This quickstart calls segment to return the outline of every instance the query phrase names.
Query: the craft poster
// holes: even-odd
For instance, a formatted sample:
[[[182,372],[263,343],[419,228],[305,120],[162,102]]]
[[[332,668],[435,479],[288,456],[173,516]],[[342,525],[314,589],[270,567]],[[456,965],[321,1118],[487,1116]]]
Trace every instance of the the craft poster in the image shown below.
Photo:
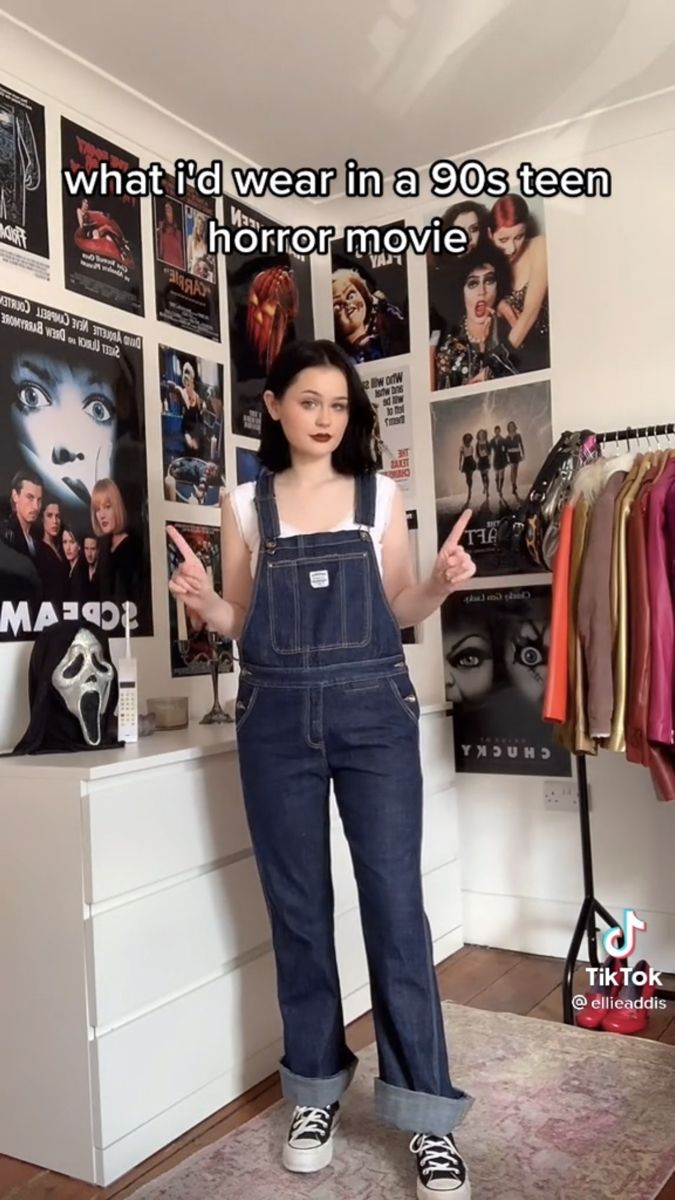
[[[438,208],[428,216],[443,216],[443,231],[460,226],[468,235],[467,251],[459,254],[427,255],[431,391],[440,390],[515,376],[550,367],[547,251],[542,198],[525,199],[519,193],[512,193],[497,199],[488,197],[455,199],[451,205]]]
[[[283,253],[233,253],[226,255],[232,384],[232,430],[237,435],[259,439],[262,410],[262,394],[271,363],[285,344],[296,339],[314,339],[310,257]],[[224,227],[232,229],[248,226],[256,229],[277,227],[277,223],[226,195],[225,200]]]
[[[497,547],[497,533],[500,520],[525,500],[550,449],[552,441],[550,383],[543,381],[516,386],[466,393],[460,397],[437,400],[431,404],[432,433],[438,540],[439,548],[466,507],[473,510],[473,516],[461,543],[475,560],[479,577],[515,573],[523,566],[511,562]]]
[[[513,775],[570,776],[571,756],[554,741],[552,726],[543,720],[542,713],[550,639],[551,588],[540,585],[532,587],[459,591],[451,595],[442,608],[443,645],[446,699],[452,702],[456,768],[458,772]]]
[[[332,296],[335,340],[355,363],[364,363],[410,353],[407,263],[405,254],[373,253],[345,254],[344,239],[334,239],[332,245]],[[394,222],[383,229],[399,227],[402,223]]]
[[[154,239],[156,310],[158,319],[184,330],[216,341],[220,341],[220,316],[216,256],[208,251],[207,223],[215,217],[215,199],[202,196],[189,186],[183,197],[176,196],[175,178],[165,173],[163,182],[164,196],[153,198],[154,212]]]
[[[49,243],[47,219],[45,132],[44,108],[30,99],[0,85],[0,263],[25,269],[38,278],[49,279]]]
[[[359,368],[359,373],[375,414],[374,445],[379,470],[397,482],[404,492],[415,492],[412,441],[412,414],[409,366],[404,363],[399,366],[384,364]]]
[[[206,506],[218,506],[225,483],[224,463],[223,372],[221,365],[196,355],[165,346],[159,346],[159,359],[164,495],[167,501]]]
[[[115,637],[123,632],[124,605],[129,604],[132,633],[150,636],[153,632],[148,524],[148,500],[143,393],[142,338],[15,295],[0,292],[0,480],[0,640],[28,640],[59,618],[90,620]]]
[[[208,674],[210,670],[211,648],[207,632],[194,627],[184,603],[167,591],[169,607],[171,675],[177,677]],[[222,579],[220,535],[218,527],[179,523],[172,523],[203,564],[217,593],[222,594]],[[220,673],[230,673],[233,669],[231,640],[218,639]],[[167,566],[169,579],[183,558],[167,534]]]
[[[62,182],[65,284],[69,290],[142,316],[144,312],[141,242],[140,197],[104,193],[98,185],[86,193],[82,191],[75,197]],[[139,158],[96,134],[84,129],[64,117],[61,121],[62,165],[74,178],[79,171],[91,172],[103,163],[123,173],[139,167]]]

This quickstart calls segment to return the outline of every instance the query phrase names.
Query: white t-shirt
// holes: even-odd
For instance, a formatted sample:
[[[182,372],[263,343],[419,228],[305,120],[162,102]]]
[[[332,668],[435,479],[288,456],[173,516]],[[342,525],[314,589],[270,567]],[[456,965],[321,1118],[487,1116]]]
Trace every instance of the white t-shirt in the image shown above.
[[[251,573],[255,576],[259,547],[259,534],[257,514],[254,501],[255,493],[255,482],[247,482],[236,487],[228,494],[241,536],[251,552]],[[379,473],[376,476],[376,501],[375,524],[370,531],[379,568],[382,573],[382,541],[390,520],[393,497],[397,484],[387,476]],[[334,532],[360,528],[352,516],[329,532]],[[280,521],[280,533],[282,537],[298,536],[300,531]]]

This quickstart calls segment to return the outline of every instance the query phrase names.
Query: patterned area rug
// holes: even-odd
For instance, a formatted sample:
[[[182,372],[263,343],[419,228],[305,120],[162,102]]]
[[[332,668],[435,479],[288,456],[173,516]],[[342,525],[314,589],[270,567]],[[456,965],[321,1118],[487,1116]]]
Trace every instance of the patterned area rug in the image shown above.
[[[456,1134],[458,1146],[469,1166],[474,1200],[614,1200],[618,1196],[638,1200],[653,1200],[675,1169],[675,1047],[611,1034],[586,1031],[536,1019],[463,1007],[444,1001],[443,1008],[454,1080],[474,1097],[476,1102]],[[372,1079],[377,1067],[373,1045],[359,1053],[360,1065],[342,1105],[342,1125],[336,1136],[333,1164],[318,1174],[303,1176],[286,1172],[280,1163],[280,1148],[289,1123],[290,1105],[283,1101],[134,1193],[133,1200],[375,1200],[414,1200],[415,1166],[406,1135],[377,1123],[372,1116]]]

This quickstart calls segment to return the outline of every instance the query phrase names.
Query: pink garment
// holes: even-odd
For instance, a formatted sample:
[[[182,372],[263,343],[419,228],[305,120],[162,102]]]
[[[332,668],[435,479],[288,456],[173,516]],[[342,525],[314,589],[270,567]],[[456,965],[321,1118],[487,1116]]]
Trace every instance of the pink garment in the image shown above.
[[[661,476],[653,486],[649,497],[647,517],[647,555],[650,609],[650,639],[651,683],[648,720],[648,736],[650,741],[668,745],[673,745],[673,673],[675,661],[674,643],[675,631],[670,583],[670,574],[666,538],[666,508],[669,491],[675,480],[675,460],[671,460],[666,466]]]

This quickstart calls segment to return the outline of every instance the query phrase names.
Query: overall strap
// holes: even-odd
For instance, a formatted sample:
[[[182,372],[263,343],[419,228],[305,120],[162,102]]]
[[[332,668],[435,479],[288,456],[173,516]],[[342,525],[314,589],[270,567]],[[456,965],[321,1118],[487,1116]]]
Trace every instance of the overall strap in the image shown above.
[[[377,480],[377,474],[373,472],[362,474],[356,477],[356,498],[355,523],[360,526],[374,527],[376,514]]]
[[[274,492],[273,473],[264,467],[257,478],[254,500],[257,512],[259,533],[262,545],[275,540],[280,536],[280,528],[279,517]]]

